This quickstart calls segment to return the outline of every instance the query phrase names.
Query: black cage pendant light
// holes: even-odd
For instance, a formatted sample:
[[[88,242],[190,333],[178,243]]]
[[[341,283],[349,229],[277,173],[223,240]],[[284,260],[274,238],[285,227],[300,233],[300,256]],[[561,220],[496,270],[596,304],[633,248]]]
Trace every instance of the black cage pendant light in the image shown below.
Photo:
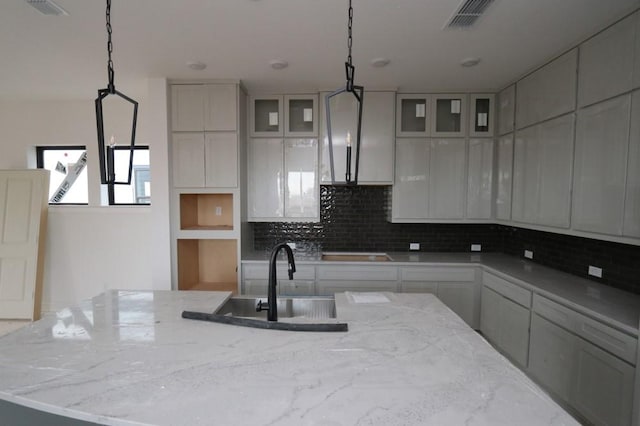
[[[112,57],[113,52],[111,18],[111,0],[106,0],[106,26],[108,38],[107,44],[108,58],[108,88],[98,89],[98,96],[95,101],[101,184],[130,184],[132,175],[138,103],[134,100],[115,89],[114,80],[114,71]],[[114,155],[116,142],[128,141],[129,149],[117,151],[121,153],[129,153],[128,172],[119,174],[116,178],[116,167]],[[132,110],[132,126],[124,126],[116,120],[125,112],[129,114]],[[119,178],[126,173],[126,179]],[[109,138],[106,144],[107,137]]]
[[[353,12],[352,1],[349,0],[348,19],[348,53],[347,62],[345,62],[346,80],[346,85],[329,94],[325,98],[326,118],[331,177],[332,184],[337,185],[343,184],[350,185],[357,185],[358,181],[358,176],[361,141],[361,131],[362,115],[364,91],[363,87],[354,84],[354,80],[355,68],[352,64],[352,32]],[[352,151],[353,147],[351,131],[342,129],[343,134],[335,136],[332,128],[331,99],[345,94],[354,96],[351,102],[355,99],[355,112],[357,119],[357,123],[352,123],[355,127],[355,164],[353,164],[352,157]],[[337,180],[335,170],[334,140],[342,140],[343,136],[346,150],[345,167],[345,181]]]

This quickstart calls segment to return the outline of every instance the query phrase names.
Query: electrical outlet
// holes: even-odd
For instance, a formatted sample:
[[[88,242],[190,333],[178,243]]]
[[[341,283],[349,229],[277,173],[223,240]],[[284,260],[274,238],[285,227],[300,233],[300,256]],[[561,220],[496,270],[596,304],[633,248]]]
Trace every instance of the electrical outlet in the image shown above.
[[[481,244],[471,244],[471,251],[474,252],[480,252],[481,250]]]
[[[529,250],[524,250],[524,257],[528,259],[533,259],[533,251]]]
[[[220,206],[216,206],[215,209],[215,215],[217,216],[221,216],[222,214],[222,207]]]
[[[597,267],[589,265],[588,270],[588,274],[595,277],[600,278],[602,278],[602,272],[603,272],[602,268]]]
[[[296,243],[292,242],[287,243],[287,245],[293,250],[295,250],[296,246]]]
[[[409,251],[410,250],[420,250],[420,243],[410,243]]]

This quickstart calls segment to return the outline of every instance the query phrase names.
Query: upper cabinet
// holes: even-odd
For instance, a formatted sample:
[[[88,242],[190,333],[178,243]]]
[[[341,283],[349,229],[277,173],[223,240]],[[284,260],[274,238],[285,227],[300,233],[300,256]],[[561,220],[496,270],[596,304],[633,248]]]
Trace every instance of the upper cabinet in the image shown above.
[[[467,106],[468,95],[464,94],[438,94],[432,96],[431,123],[431,135],[437,137],[462,137],[466,136]]]
[[[578,105],[582,107],[617,95],[630,90],[632,86],[634,59],[634,50],[636,27],[636,16],[634,15],[620,22],[585,42],[580,47],[578,91]]]
[[[574,168],[572,224],[574,229],[614,235],[622,235],[622,228],[628,149],[631,99],[631,95],[624,95],[605,102],[599,103],[578,112]]]
[[[482,138],[484,139],[471,139],[469,142],[469,149],[467,187],[467,210],[466,217],[470,219],[488,219],[492,217],[493,189],[493,171],[494,143],[493,139]]]
[[[397,94],[396,99],[396,136],[401,137],[422,137],[429,136],[431,115],[430,112],[430,96],[423,94]]]
[[[635,91],[632,96],[631,127],[629,146],[628,164],[626,184],[625,212],[624,219],[623,234],[627,236],[636,237],[640,237],[640,91]]]
[[[474,137],[492,137],[494,134],[495,94],[471,94],[470,99],[469,132],[469,136]]]
[[[318,97],[314,94],[304,95],[287,95],[257,96],[252,97],[250,101],[250,136],[255,137],[318,137]]]
[[[514,131],[515,125],[515,85],[510,85],[498,94],[498,134],[503,135]]]
[[[497,166],[496,171],[497,187],[497,191],[495,199],[495,210],[497,219],[507,220],[511,219],[512,188],[513,172],[513,133],[499,137],[497,148]]]
[[[171,88],[172,132],[193,131],[237,131],[237,88],[235,84],[173,84]]]
[[[393,167],[395,124],[395,92],[381,92],[364,92],[362,124],[362,134],[358,180],[358,184],[393,184]],[[331,114],[335,180],[344,181],[346,168],[346,138],[347,132],[357,120],[355,98],[347,94],[331,97],[332,116]],[[322,105],[321,114],[323,126],[321,130],[322,142],[321,183],[326,184],[331,183],[331,173],[326,124],[325,94],[322,94]],[[352,171],[355,171],[355,155],[352,155]]]
[[[577,48],[565,54],[524,78],[517,83],[516,116],[516,127],[519,129],[541,121],[573,111],[575,107],[576,98],[577,58]]]
[[[634,59],[635,57],[633,76],[633,88],[640,88],[640,12],[635,13],[636,28],[636,32],[634,50]]]

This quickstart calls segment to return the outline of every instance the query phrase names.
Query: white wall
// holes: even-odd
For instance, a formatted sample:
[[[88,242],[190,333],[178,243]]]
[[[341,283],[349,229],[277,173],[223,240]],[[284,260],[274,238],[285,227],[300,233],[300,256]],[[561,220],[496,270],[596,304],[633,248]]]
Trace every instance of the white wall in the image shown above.
[[[167,113],[166,79],[149,79],[148,85],[151,95],[137,100],[139,104],[136,144],[150,146],[152,207],[101,207],[94,100],[24,101],[0,100],[0,169],[22,169],[35,167],[35,145],[86,145],[88,150],[89,194],[89,206],[51,206],[49,212],[43,292],[43,310],[55,310],[112,288],[127,289],[171,289],[169,222]]]

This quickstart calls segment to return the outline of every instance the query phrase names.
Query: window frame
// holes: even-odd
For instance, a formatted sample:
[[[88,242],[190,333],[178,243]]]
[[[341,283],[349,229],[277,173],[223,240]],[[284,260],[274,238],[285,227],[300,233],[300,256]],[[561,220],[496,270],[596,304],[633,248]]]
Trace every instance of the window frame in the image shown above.
[[[150,206],[152,202],[142,203],[120,203],[115,201],[115,188],[113,183],[107,183],[108,205],[111,206]],[[114,155],[114,151],[120,150],[123,151],[128,151],[133,147],[122,145],[123,146],[118,145],[113,147],[113,151],[109,150],[109,155]],[[147,145],[135,145],[133,148],[135,150],[143,150],[150,151],[149,146]],[[135,174],[135,165],[133,170],[131,174]],[[131,184],[133,186],[133,180]],[[150,164],[149,169],[150,171]]]

